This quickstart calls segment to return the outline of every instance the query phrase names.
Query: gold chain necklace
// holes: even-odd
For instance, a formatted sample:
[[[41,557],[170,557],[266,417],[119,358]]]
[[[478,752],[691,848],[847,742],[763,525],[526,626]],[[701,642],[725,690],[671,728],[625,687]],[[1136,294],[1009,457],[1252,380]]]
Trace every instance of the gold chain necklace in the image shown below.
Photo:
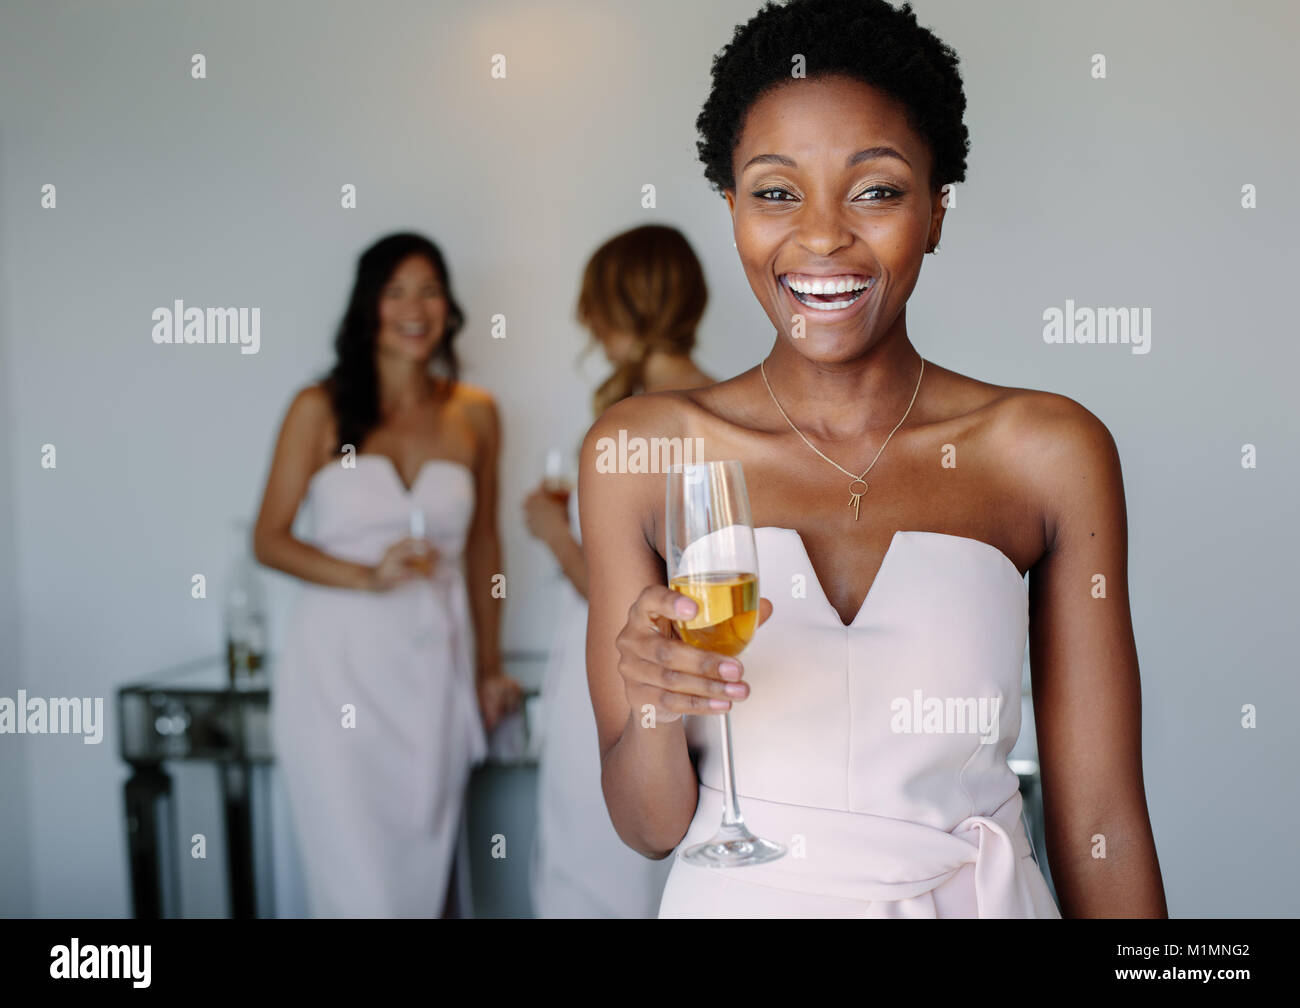
[[[850,494],[849,506],[855,509],[855,521],[858,520],[860,503],[861,498],[868,488],[865,477],[878,459],[895,432],[902,426],[915,402],[923,377],[925,362],[923,357],[918,381],[911,401],[903,417],[886,438],[877,454],[865,471],[857,477],[824,454],[804,436],[792,422],[776,398],[768,381],[765,370],[765,362],[760,362],[760,370],[767,390],[778,410],[795,432],[814,452],[852,479],[849,486]],[[855,491],[854,487],[861,483],[861,491]]]

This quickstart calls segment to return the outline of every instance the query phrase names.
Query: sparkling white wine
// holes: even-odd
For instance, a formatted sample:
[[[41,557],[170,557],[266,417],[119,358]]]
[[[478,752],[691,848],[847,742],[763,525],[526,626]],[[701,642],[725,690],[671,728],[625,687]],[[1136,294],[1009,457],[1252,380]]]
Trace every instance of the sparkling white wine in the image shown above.
[[[426,542],[423,553],[415,556],[407,556],[405,560],[405,566],[423,576],[428,576],[433,573],[434,561],[431,549]],[[414,506],[409,513],[409,529],[411,537],[419,539],[424,539],[426,535],[425,518],[423,510]]]
[[[544,482],[544,492],[555,501],[567,507],[572,488],[571,484],[567,480],[547,478]]]
[[[434,570],[434,559],[431,551],[429,551],[417,556],[408,556],[405,560],[405,566],[409,569],[423,576],[428,576],[432,574]]]
[[[695,648],[733,656],[738,655],[753,637],[757,626],[758,592],[757,576],[752,573],[720,572],[715,573],[678,575],[671,580],[670,588],[692,598],[698,604],[698,611],[692,619],[674,621],[679,634],[684,642]]]

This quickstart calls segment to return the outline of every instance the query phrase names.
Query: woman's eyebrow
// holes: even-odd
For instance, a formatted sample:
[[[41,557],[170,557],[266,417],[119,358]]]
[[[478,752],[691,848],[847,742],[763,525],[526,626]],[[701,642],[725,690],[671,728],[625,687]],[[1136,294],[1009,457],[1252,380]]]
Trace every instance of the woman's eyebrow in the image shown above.
[[[901,161],[911,169],[910,162],[894,148],[887,146],[876,146],[861,150],[851,156],[847,161],[847,166],[852,167],[866,161],[884,157],[891,157]],[[752,166],[758,164],[773,164],[797,169],[797,163],[791,158],[778,154],[763,154],[750,159],[742,169],[742,173]]]

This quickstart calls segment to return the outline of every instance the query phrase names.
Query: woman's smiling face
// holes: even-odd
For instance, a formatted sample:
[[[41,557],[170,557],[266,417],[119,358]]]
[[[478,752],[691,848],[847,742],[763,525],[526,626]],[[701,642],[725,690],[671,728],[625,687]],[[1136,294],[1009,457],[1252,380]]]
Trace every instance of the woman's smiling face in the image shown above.
[[[733,218],[736,246],[752,288],[777,330],[793,337],[795,315],[803,318],[803,335],[791,344],[807,358],[828,364],[854,359],[880,340],[898,320],[917,280],[924,253],[938,242],[944,208],[930,187],[931,155],[926,141],[907,124],[903,106],[876,89],[842,75],[794,80],[762,95],[750,108],[732,158],[737,190],[725,193]]]

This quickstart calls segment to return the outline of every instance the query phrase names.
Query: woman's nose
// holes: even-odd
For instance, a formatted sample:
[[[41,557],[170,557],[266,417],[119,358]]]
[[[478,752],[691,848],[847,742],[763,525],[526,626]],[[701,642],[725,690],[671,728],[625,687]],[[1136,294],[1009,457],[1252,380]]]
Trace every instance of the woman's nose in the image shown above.
[[[845,210],[837,200],[829,199],[809,198],[800,210],[797,225],[796,240],[812,254],[822,257],[828,256],[853,241],[853,233],[845,220]]]

